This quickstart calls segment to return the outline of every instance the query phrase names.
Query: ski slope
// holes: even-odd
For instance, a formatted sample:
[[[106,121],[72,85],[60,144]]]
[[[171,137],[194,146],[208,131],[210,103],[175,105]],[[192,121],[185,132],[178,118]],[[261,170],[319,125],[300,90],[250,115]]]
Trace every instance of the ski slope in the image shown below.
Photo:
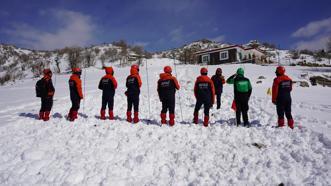
[[[157,97],[156,83],[164,65],[173,65],[173,74],[176,74],[172,59],[156,59],[147,60],[148,67],[150,99],[150,115],[148,107],[146,65],[140,67],[143,84],[140,99],[140,116],[141,122],[135,125],[125,121],[126,113],[125,80],[129,72],[129,67],[121,68],[115,67],[115,75],[119,83],[115,96],[114,121],[103,121],[98,119],[101,102],[101,91],[96,88],[104,72],[95,68],[85,69],[85,99],[82,103],[78,120],[72,123],[64,119],[71,105],[69,97],[68,79],[70,74],[53,77],[56,90],[51,120],[47,122],[37,120],[41,100],[35,97],[34,88],[36,79],[28,79],[0,88],[0,185],[274,185],[282,183],[286,185],[331,185],[331,104],[330,97],[331,89],[319,86],[306,88],[295,86],[292,93],[293,101],[292,109],[295,123],[301,125],[293,130],[286,128],[276,129],[277,115],[267,90],[271,86],[276,66],[261,66],[249,64],[241,65],[222,65],[223,74],[226,78],[233,74],[238,67],[243,67],[253,86],[253,91],[250,103],[249,116],[252,128],[234,127],[234,113],[230,108],[233,97],[233,87],[225,84],[221,110],[212,109],[211,124],[208,128],[202,127],[202,120],[199,125],[191,124],[195,101],[193,93],[194,82],[199,73],[200,65],[177,65],[177,78],[181,85],[181,90],[177,92],[176,109],[176,123],[174,127],[159,125],[161,105]],[[331,68],[324,68],[286,67],[288,74],[295,80],[302,80],[300,74],[307,73],[312,75],[323,74],[330,74]],[[208,66],[210,76],[220,66]],[[260,84],[256,84],[260,75],[265,77]],[[183,118],[181,118],[180,104],[182,108]],[[202,118],[202,111],[200,111],[200,121]]]

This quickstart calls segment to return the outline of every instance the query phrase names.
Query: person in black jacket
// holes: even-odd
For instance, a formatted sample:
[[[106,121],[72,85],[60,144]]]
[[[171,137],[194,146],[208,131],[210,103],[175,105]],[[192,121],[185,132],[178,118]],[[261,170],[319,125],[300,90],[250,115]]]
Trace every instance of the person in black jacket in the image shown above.
[[[41,94],[39,95],[41,98],[41,106],[39,114],[39,119],[41,120],[48,121],[50,118],[50,112],[52,108],[53,104],[53,98],[55,91],[55,89],[52,82],[52,71],[49,69],[44,69],[43,72],[44,76],[43,77],[40,81],[41,86],[39,86]]]
[[[274,80],[272,88],[272,101],[276,106],[278,118],[278,127],[283,127],[285,124],[284,115],[284,113],[288,121],[288,126],[293,129],[294,127],[294,121],[291,112],[291,105],[292,101],[291,94],[293,84],[292,80],[289,76],[285,75],[285,68],[282,66],[278,66],[275,73],[276,73],[276,77]]]
[[[158,81],[158,85],[157,89],[160,100],[162,103],[162,108],[160,116],[161,116],[161,124],[166,124],[166,114],[169,109],[169,116],[170,120],[169,121],[169,125],[172,126],[175,124],[174,117],[175,119],[175,96],[176,90],[180,90],[180,86],[177,80],[173,75],[172,77],[172,70],[170,66],[165,66],[164,69],[164,73],[160,73],[160,78]]]
[[[132,112],[132,105],[134,108],[134,116],[133,121],[134,123],[138,123],[139,121],[139,102],[140,88],[142,84],[142,82],[139,73],[139,66],[137,65],[132,65],[131,69],[130,70],[130,75],[127,77],[126,82],[127,92],[126,90],[125,94],[127,97],[127,101],[128,105],[127,110],[127,120],[128,122],[132,122],[132,115],[131,110]]]
[[[225,80],[223,75],[222,74],[222,70],[221,68],[217,68],[216,73],[215,71],[215,75],[211,76],[213,77],[211,78],[214,84],[216,97],[217,99],[217,109],[220,109],[221,103],[221,97],[223,90],[223,84],[225,84]]]
[[[201,68],[200,73],[201,74],[196,80],[194,88],[194,94],[196,98],[196,103],[194,111],[194,117],[193,122],[198,125],[198,117],[199,111],[202,105],[204,105],[204,120],[203,124],[206,128],[207,127],[209,122],[209,111],[215,101],[215,91],[214,84],[211,79],[207,76],[208,70],[205,68]]]
[[[115,90],[117,87],[117,82],[113,75],[114,75],[114,72],[112,67],[105,67],[105,69],[106,75],[101,78],[98,88],[101,90],[102,90],[102,106],[100,111],[100,115],[101,115],[100,119],[104,120],[106,119],[105,114],[105,110],[108,104],[109,112],[109,119],[112,120],[114,119],[113,109],[114,101]]]
[[[70,98],[72,105],[69,112],[68,116],[68,120],[71,121],[73,121],[78,118],[78,111],[80,107],[80,103],[82,98],[83,100],[82,83],[80,78],[82,72],[80,68],[72,68],[72,74],[68,82],[69,82]]]

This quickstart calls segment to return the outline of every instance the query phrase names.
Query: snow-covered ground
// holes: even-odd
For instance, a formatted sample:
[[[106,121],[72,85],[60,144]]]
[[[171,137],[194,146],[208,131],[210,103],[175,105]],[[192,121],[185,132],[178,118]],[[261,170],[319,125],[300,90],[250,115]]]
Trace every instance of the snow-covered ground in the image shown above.
[[[227,78],[234,73],[238,67],[243,67],[253,86],[253,91],[250,103],[249,117],[252,124],[251,128],[237,127],[233,125],[234,112],[229,108],[233,98],[233,87],[225,84],[221,110],[212,110],[211,124],[208,128],[191,123],[195,101],[193,90],[194,82],[201,66],[177,65],[177,77],[181,85],[181,90],[177,92],[176,125],[172,127],[158,125],[161,106],[156,91],[157,78],[164,65],[173,65],[173,61],[166,59],[148,59],[151,112],[149,116],[148,107],[146,65],[140,69],[143,82],[140,109],[141,122],[135,125],[127,123],[125,119],[126,108],[125,79],[129,72],[129,68],[115,68],[115,75],[119,83],[115,98],[115,109],[116,121],[102,121],[98,119],[101,102],[101,92],[97,88],[99,80],[104,73],[101,69],[91,68],[82,72],[86,74],[85,99],[81,106],[79,119],[72,123],[67,121],[65,117],[70,107],[69,92],[67,82],[69,75],[53,76],[56,92],[51,121],[45,122],[36,120],[41,100],[35,97],[34,88],[36,80],[30,79],[0,87],[0,185],[204,185],[276,185],[282,183],[286,185],[331,185],[331,104],[330,97],[331,89],[319,86],[306,88],[295,86],[293,90],[293,112],[295,123],[301,126],[294,129],[284,128],[279,129],[273,128],[277,119],[275,108],[267,91],[274,77],[275,66],[261,66],[249,64],[241,65],[222,65],[223,73]],[[319,74],[330,75],[331,68],[286,67],[288,73],[293,79],[302,81],[301,74],[306,73],[310,75]],[[209,74],[213,74],[218,66],[208,66]],[[256,84],[259,76],[265,76],[261,84]],[[180,104],[182,109],[183,118],[181,118]]]
[[[267,52],[274,55],[270,58],[270,59],[275,62],[276,62],[280,61],[281,65],[288,65],[297,64],[300,62],[310,63],[324,65],[331,65],[331,60],[326,58],[321,58],[320,61],[319,61],[311,55],[303,54],[299,54],[299,55],[298,59],[292,59],[292,55],[290,51],[288,50],[280,50],[276,49],[275,51],[274,49]]]

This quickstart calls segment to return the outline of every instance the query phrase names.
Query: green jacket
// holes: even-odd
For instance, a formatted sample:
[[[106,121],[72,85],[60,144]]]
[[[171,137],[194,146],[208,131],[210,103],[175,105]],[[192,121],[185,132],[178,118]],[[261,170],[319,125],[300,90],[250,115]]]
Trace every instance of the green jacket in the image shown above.
[[[226,82],[229,84],[233,84],[234,86],[234,90],[235,96],[236,98],[239,94],[243,95],[242,94],[248,95],[246,96],[250,97],[252,89],[252,87],[249,79],[244,77],[243,75],[239,75],[235,74],[228,78]]]

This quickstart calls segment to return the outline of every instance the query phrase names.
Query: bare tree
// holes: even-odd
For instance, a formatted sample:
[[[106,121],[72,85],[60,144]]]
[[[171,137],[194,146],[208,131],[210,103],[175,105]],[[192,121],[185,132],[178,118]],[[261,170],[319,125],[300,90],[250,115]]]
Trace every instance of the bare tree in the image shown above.
[[[55,59],[55,61],[57,69],[57,73],[61,73],[60,64],[61,60],[60,62],[58,55]]]
[[[118,60],[118,53],[117,49],[113,48],[110,48],[104,52],[104,54],[106,58],[110,58],[110,61],[113,62],[117,60]]]
[[[81,51],[82,49],[78,47],[72,47],[74,48],[70,48],[68,51],[69,62],[70,68],[79,67],[81,62]]]
[[[84,53],[83,58],[84,58],[83,62],[84,60],[84,67],[88,67],[96,65],[95,64],[95,55],[91,52],[93,51],[86,50]]]

